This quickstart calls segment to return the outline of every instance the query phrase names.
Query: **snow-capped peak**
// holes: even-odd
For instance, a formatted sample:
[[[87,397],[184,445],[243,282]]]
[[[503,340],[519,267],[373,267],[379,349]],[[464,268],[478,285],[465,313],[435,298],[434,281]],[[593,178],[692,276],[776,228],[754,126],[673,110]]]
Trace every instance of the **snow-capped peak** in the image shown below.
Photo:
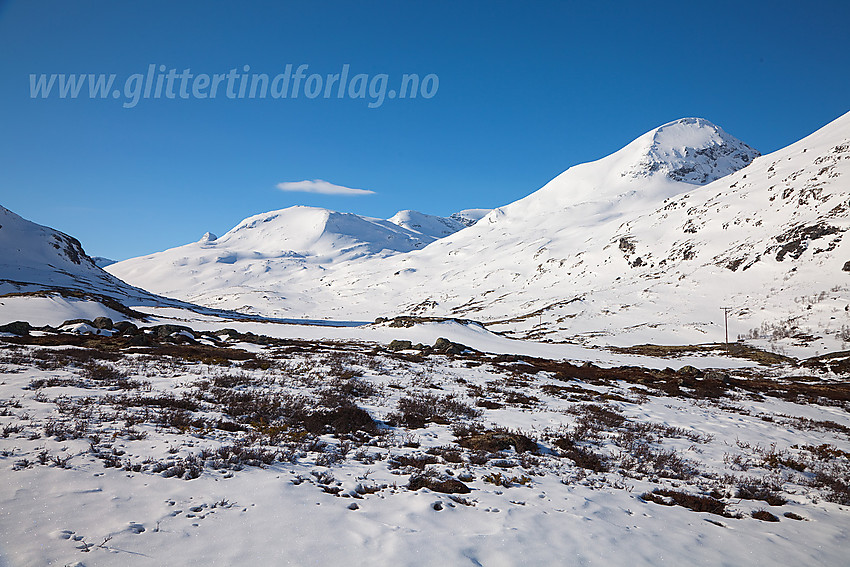
[[[700,118],[684,118],[666,124],[647,132],[616,152],[596,161],[573,166],[527,197],[503,208],[506,217],[550,215],[555,212],[572,209],[577,220],[619,213],[611,209],[634,211],[660,205],[665,199],[691,190],[694,185],[703,185],[747,166],[760,154],[707,120]]]
[[[307,206],[294,206],[287,208],[258,214],[245,219],[221,237],[206,234],[200,241],[147,256],[132,259],[109,266],[109,272],[166,295],[203,299],[208,291],[221,295],[221,288],[242,290],[258,284],[265,289],[282,289],[292,277],[305,277],[315,282],[330,265],[370,257],[384,256],[421,249],[436,239],[432,234],[443,219],[409,211],[401,212],[391,221]],[[428,228],[409,228],[400,221],[402,217],[408,221],[416,220],[420,225],[426,221],[435,225]],[[456,229],[464,228],[459,222]]]
[[[629,146],[646,146],[639,161],[622,173],[623,176],[638,178],[661,174],[670,179],[695,185],[701,185],[711,182],[734,172],[748,165],[761,154],[748,145],[727,133],[720,127],[703,118],[683,118],[664,125],[642,136]]]
[[[239,250],[268,257],[277,257],[282,253],[293,252],[306,255],[337,257],[343,252],[349,252],[349,258],[383,251],[404,252],[423,247],[434,239],[429,236],[411,231],[391,221],[307,206],[294,206],[289,208],[257,214],[244,220],[221,237],[210,243],[221,249]]]

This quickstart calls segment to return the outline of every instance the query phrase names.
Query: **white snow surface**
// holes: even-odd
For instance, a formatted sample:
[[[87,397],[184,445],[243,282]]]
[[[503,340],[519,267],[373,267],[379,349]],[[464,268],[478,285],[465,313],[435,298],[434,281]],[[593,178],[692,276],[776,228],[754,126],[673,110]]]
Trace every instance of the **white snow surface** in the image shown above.
[[[212,429],[160,427],[141,415],[131,424],[117,416],[109,398],[123,392],[94,385],[78,386],[81,368],[41,369],[4,357],[0,396],[5,404],[0,427],[11,427],[0,440],[0,555],[4,566],[52,565],[123,566],[172,565],[514,565],[578,565],[616,567],[671,565],[842,565],[850,523],[847,507],[825,500],[791,470],[781,476],[757,465],[761,450],[791,451],[790,446],[832,444],[840,451],[850,451],[846,435],[804,425],[813,419],[850,427],[850,419],[842,408],[739,396],[721,403],[653,395],[643,397],[625,385],[597,386],[570,379],[568,386],[587,391],[610,391],[620,396],[606,406],[633,421],[674,428],[660,447],[677,453],[708,475],[693,482],[587,471],[547,450],[529,461],[510,449],[501,456],[506,465],[441,462],[427,466],[437,472],[469,473],[465,505],[430,489],[406,490],[413,470],[393,469],[388,462],[396,456],[419,456],[455,441],[450,426],[432,423],[417,429],[392,431],[361,452],[343,448],[343,441],[325,434],[315,448],[263,466],[230,470],[221,465],[207,465],[196,479],[183,480],[168,468],[152,466],[215,451],[241,435]],[[265,371],[135,358],[107,364],[132,378],[150,383],[142,397],[200,395],[214,379],[258,380],[268,388],[305,394],[301,384],[321,384],[329,375],[327,359],[301,354],[285,354],[282,367]],[[386,360],[370,365],[361,358],[343,358],[380,392],[359,402],[375,418],[384,420],[403,395],[424,389],[464,402],[472,389],[509,388],[517,376],[449,360],[404,364]],[[695,493],[708,491],[709,475],[781,481],[787,502],[781,505],[726,497],[730,510],[742,516],[731,518],[644,501],[640,495],[659,486]],[[525,378],[521,391],[538,397],[532,408],[512,405],[486,410],[480,420],[538,436],[577,427],[576,404],[548,392],[566,382],[542,373]],[[99,430],[98,439],[48,436],[45,428],[75,427],[73,418],[58,409],[78,402],[91,409],[85,425]],[[524,479],[504,488],[486,480],[495,474]],[[748,514],[766,508],[781,521],[761,522]],[[122,468],[106,467],[97,455],[118,454]],[[56,380],[56,385],[28,390],[30,380]],[[321,459],[345,450],[347,457],[330,463]],[[732,456],[750,465],[745,471],[730,464]],[[603,439],[595,451],[618,452]],[[218,414],[203,410],[194,415],[218,420]]]
[[[461,221],[453,218],[440,217],[426,214],[411,210],[404,210],[398,212],[388,220],[393,223],[409,230],[429,236],[435,239],[442,238],[458,231],[468,226]]]
[[[757,366],[753,361],[731,357],[712,355],[689,355],[670,358],[615,353],[607,349],[590,347],[579,344],[551,343],[518,340],[492,333],[479,324],[454,321],[424,322],[408,327],[394,327],[387,323],[369,324],[362,322],[332,322],[335,324],[321,324],[315,321],[299,324],[295,321],[236,321],[214,316],[207,316],[172,308],[141,308],[151,315],[148,324],[187,324],[198,330],[212,331],[226,327],[277,338],[364,342],[386,345],[396,339],[431,345],[441,337],[486,353],[522,355],[548,359],[572,361],[579,364],[589,362],[604,367],[632,365],[661,369],[668,367],[676,369],[689,365],[699,368],[744,368]]]

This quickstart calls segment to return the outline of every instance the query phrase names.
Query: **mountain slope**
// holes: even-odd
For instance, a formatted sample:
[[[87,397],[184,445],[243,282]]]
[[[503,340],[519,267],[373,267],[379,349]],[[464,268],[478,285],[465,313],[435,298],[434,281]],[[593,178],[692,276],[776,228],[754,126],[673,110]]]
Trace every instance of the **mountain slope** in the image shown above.
[[[411,210],[404,210],[399,212],[388,220],[393,223],[406,229],[432,237],[434,239],[442,238],[458,231],[466,227],[466,224],[454,218],[439,217],[418,212]]]
[[[85,252],[77,239],[58,231],[32,222],[0,206],[0,293],[24,292],[63,288],[120,297],[131,295],[145,295],[142,291],[128,285],[102,270]]]
[[[521,200],[490,212],[473,226],[435,242],[423,250],[393,257],[339,265],[323,274],[318,284],[304,280],[297,282],[311,300],[299,307],[306,310],[321,309],[324,316],[366,317],[400,311],[412,314],[473,317],[489,321],[521,316],[545,306],[572,298],[577,290],[546,279],[542,262],[549,256],[566,258],[586,254],[600,238],[606,244],[621,222],[659,205],[665,198],[695,189],[697,183],[723,175],[750,164],[758,153],[704,119],[682,119],[650,131],[621,150],[601,160],[572,167],[538,191]]]
[[[99,316],[106,316],[115,320],[144,318],[145,314],[136,308],[172,308],[185,315],[190,311],[196,314],[229,317],[232,313],[217,312],[181,301],[158,296],[128,284],[101,269],[95,260],[87,255],[78,240],[64,233],[25,219],[0,206],[0,324],[22,319],[36,325],[59,324],[65,320],[78,318],[93,319]]]
[[[453,265],[471,264],[462,285],[458,271],[422,272],[435,261],[408,258],[409,270],[430,281],[453,281],[455,286],[418,286],[409,280],[405,286],[410,296],[425,295],[418,304],[407,303],[406,310],[430,315],[438,312],[504,322],[492,328],[530,336],[568,337],[580,334],[616,336],[625,343],[649,340],[697,341],[723,339],[721,306],[733,306],[733,335],[761,326],[763,335],[809,329],[821,333],[839,333],[843,324],[850,324],[843,307],[850,303],[843,268],[850,254],[841,238],[847,227],[850,115],[846,115],[789,148],[755,160],[751,166],[701,187],[673,186],[683,168],[649,166],[643,170],[613,168],[630,160],[618,159],[634,144],[599,162],[573,168],[536,193],[495,213],[453,240],[438,243],[421,253],[455,258]],[[591,190],[593,178],[586,170],[605,171],[609,184]],[[724,171],[702,165],[701,179]],[[640,178],[650,178],[646,185],[629,191]],[[705,152],[685,151],[681,154],[706,156]],[[661,172],[663,179],[650,179]]]
[[[268,303],[277,304],[297,298],[299,287],[292,282],[306,279],[315,281],[327,270],[337,264],[407,252],[422,248],[436,239],[440,229],[455,231],[464,227],[460,223],[411,211],[403,211],[388,221],[312,207],[297,206],[248,217],[220,238],[208,233],[198,242],[110,265],[107,271],[121,278],[158,293],[208,305],[219,305],[239,308],[247,312],[264,313],[260,306]]]
[[[491,329],[526,338],[591,339],[609,342],[698,342],[723,339],[722,307],[731,307],[731,337],[759,328],[756,334],[775,336],[806,332],[837,335],[850,328],[847,273],[843,271],[850,252],[842,238],[847,227],[850,193],[846,184],[850,143],[850,115],[845,115],[803,140],[765,157],[704,119],[681,119],[652,130],[605,159],[572,167],[539,190],[515,203],[493,210],[474,225],[407,253],[360,256],[349,261],[326,263],[318,269],[290,270],[286,277],[226,268],[218,279],[172,281],[175,289],[204,304],[270,315],[360,319],[399,314],[463,317],[483,320]],[[234,292],[229,279],[237,278],[251,293]]]

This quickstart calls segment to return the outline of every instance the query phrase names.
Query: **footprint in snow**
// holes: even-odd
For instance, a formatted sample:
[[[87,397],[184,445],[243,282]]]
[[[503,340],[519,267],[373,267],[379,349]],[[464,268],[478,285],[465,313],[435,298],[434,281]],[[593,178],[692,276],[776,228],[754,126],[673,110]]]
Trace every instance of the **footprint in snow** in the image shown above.
[[[127,531],[136,534],[140,534],[146,531],[145,527],[141,524],[134,522],[129,522]]]
[[[52,537],[57,539],[61,539],[70,540],[78,542],[84,539],[84,536],[79,535],[75,533],[75,531],[65,529],[67,530],[57,530],[51,533]]]

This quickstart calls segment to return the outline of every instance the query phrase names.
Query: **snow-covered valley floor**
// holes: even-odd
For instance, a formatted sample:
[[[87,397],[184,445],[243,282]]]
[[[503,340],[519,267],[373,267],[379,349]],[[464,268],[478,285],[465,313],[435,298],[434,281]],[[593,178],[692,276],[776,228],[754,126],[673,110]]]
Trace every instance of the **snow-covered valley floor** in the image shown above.
[[[850,384],[822,363],[765,365],[716,355],[685,366],[673,359],[641,358],[602,360],[600,366],[508,353],[491,354],[459,345],[459,337],[423,345],[413,329],[384,329],[411,343],[317,338],[274,338],[197,324],[193,330],[162,326],[101,336],[45,332],[0,336],[0,565],[600,565],[843,565],[850,528]]]

